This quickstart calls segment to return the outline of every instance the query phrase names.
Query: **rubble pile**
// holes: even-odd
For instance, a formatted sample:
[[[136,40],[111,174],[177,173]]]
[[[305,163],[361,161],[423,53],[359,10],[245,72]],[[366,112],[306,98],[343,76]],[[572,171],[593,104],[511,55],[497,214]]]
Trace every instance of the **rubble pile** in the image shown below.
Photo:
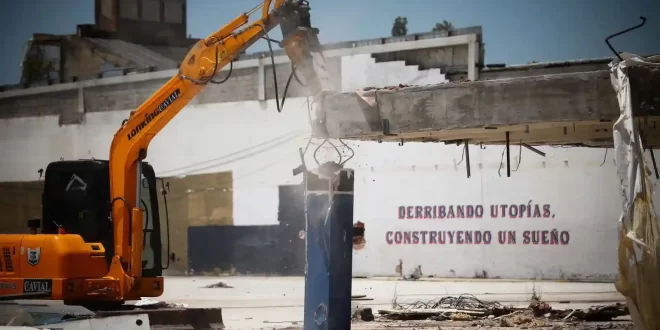
[[[368,322],[376,320],[372,312],[372,309],[359,306],[358,306],[354,308],[353,309],[352,316],[352,320],[355,321],[364,321]]]
[[[408,321],[412,320],[455,321],[472,322],[472,326],[519,327],[535,328],[542,327],[552,327],[555,323],[566,322],[605,322],[621,316],[629,315],[627,307],[623,304],[618,304],[591,307],[587,309],[567,309],[555,310],[547,303],[536,299],[532,300],[527,308],[515,308],[503,305],[498,302],[488,302],[480,300],[471,295],[462,295],[458,297],[446,297],[426,302],[419,301],[411,304],[395,304],[393,309],[378,310],[378,319],[384,321],[389,320]]]
[[[484,302],[472,295],[465,294],[458,297],[445,297],[427,302],[423,302],[419,301],[412,304],[397,304],[394,309],[378,311],[380,315],[387,319],[396,320],[418,320],[431,319],[440,321],[445,320],[471,320],[477,318],[484,318],[490,315],[499,316],[511,313],[512,308],[501,305],[499,302]]]
[[[593,322],[602,321],[609,321],[617,317],[629,315],[629,310],[627,306],[623,304],[617,303],[617,304],[602,306],[596,306],[581,310],[566,310],[556,311],[552,317],[559,318],[563,320],[577,320]]]

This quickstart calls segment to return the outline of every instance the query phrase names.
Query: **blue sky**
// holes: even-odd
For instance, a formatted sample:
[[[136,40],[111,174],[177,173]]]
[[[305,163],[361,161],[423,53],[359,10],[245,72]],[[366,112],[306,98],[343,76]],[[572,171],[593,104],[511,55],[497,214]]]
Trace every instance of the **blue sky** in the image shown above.
[[[608,35],[639,23],[639,15],[647,16],[648,22],[643,28],[612,40],[616,50],[643,54],[660,53],[660,0],[425,0],[309,0],[312,10],[312,23],[321,30],[320,37],[322,42],[329,42],[389,36],[392,22],[396,16],[407,16],[409,33],[429,31],[437,21],[448,20],[458,27],[479,25],[483,27],[486,52],[486,63],[522,64],[532,61],[553,61],[612,56],[603,39]],[[25,41],[34,33],[66,34],[75,32],[76,24],[94,23],[94,0],[27,0],[17,1],[3,0],[3,9],[0,13],[0,29],[3,33],[0,57],[0,85],[18,83],[20,71],[19,67]],[[218,0],[188,0],[188,33],[195,37],[203,37],[217,29],[241,12],[248,10],[259,2],[255,0],[238,1]],[[265,50],[264,44],[256,44],[251,51]]]

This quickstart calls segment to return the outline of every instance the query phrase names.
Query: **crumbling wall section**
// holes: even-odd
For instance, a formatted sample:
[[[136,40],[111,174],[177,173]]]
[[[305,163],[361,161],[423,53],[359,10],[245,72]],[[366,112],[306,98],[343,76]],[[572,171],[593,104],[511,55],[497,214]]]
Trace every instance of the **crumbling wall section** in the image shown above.
[[[660,55],[646,59],[625,53],[626,60],[612,62],[612,85],[617,94],[620,110],[620,116],[614,126],[614,135],[617,170],[620,181],[623,200],[623,211],[620,218],[618,260],[619,258],[619,275],[616,285],[617,290],[625,296],[630,313],[637,329],[648,330],[660,328],[660,303],[655,292],[660,292],[660,269],[658,252],[660,248],[660,223],[654,200],[655,182],[650,178],[651,172],[644,155],[644,134],[634,117],[642,113],[653,113],[658,110],[657,101],[659,93],[655,82],[660,81]],[[656,92],[653,92],[650,86],[654,86]]]
[[[6,89],[5,95],[0,95],[0,118],[6,118],[48,115],[60,115],[68,111],[75,114],[63,119],[64,124],[83,124],[85,113],[132,109],[135,109],[177,72],[173,70],[122,76],[121,70],[116,72],[119,76],[108,77],[100,80],[90,80],[50,86],[41,86],[37,89],[25,90],[18,88]],[[481,29],[463,29],[456,32],[457,38],[446,42],[434,34],[411,35],[401,40],[394,38],[381,38],[356,42],[326,45],[330,54],[327,60],[328,70],[332,72],[337,87],[346,79],[341,78],[342,56],[350,56],[344,54],[363,54],[367,52],[378,53],[376,63],[384,65],[379,68],[387,72],[389,62],[398,62],[417,69],[422,76],[437,69],[424,71],[425,68],[452,67],[467,64],[466,42],[472,38],[468,33],[477,33],[477,40],[480,40]],[[207,86],[190,104],[209,104],[255,100],[262,101],[275,99],[275,82],[269,56],[261,53],[242,56],[240,60],[235,62],[230,77],[223,84]],[[89,66],[99,66],[99,58],[74,39],[66,41],[71,44],[66,55],[69,60],[67,72],[89,71]],[[280,99],[284,98],[284,91],[292,66],[288,63],[276,64],[277,85]],[[308,92],[296,79],[292,79],[286,97],[290,98],[306,96]],[[216,80],[223,80],[229,72],[230,67],[226,67],[217,75]],[[404,49],[401,51],[388,51],[393,49]],[[412,41],[404,45],[402,41]],[[423,61],[432,61],[431,65]],[[39,103],[35,108],[34,101]],[[276,52],[280,57],[282,52]],[[261,67],[254,62],[260,62]]]

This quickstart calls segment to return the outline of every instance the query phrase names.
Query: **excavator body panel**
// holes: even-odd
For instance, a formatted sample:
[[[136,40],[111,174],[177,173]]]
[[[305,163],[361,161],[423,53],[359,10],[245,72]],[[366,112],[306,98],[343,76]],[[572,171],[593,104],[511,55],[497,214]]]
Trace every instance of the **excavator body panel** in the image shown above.
[[[0,285],[1,294],[32,294],[53,299],[67,299],[76,292],[75,287],[67,283],[68,279],[104,277],[108,269],[102,244],[98,243],[86,243],[79,234],[38,234],[36,235],[6,235],[2,237],[3,267],[0,273],[0,281],[15,283],[11,286]],[[8,244],[4,242],[12,242]]]

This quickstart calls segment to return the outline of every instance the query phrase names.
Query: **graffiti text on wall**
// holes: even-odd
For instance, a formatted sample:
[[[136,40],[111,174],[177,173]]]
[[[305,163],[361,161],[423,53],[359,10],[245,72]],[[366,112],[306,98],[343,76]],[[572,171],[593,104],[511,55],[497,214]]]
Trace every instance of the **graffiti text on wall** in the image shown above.
[[[519,243],[517,231],[502,231],[494,232],[490,231],[468,230],[451,230],[449,231],[387,231],[385,239],[388,244],[411,244],[415,245],[420,244],[485,244],[483,245],[497,244],[506,245]],[[570,240],[570,236],[569,231],[553,229],[551,230],[528,230],[522,231],[522,236],[519,242],[526,245],[568,245]]]
[[[482,205],[450,205],[398,206],[398,219],[440,219],[463,218],[483,218],[488,215],[492,218],[554,218],[554,214],[551,213],[551,208],[550,204],[534,204],[531,200],[526,204],[497,204],[488,206],[489,214],[485,214],[484,210],[487,208]]]
[[[498,231],[482,230],[451,230],[429,231],[387,231],[385,237],[387,244],[392,245],[426,245],[445,244],[488,245],[492,244],[509,245],[515,244],[534,245],[568,245],[570,241],[570,231],[554,229],[544,230],[528,230],[520,231],[502,230]],[[530,200],[527,204],[499,204],[486,206],[480,205],[460,205],[402,206],[398,207],[398,219],[404,220],[411,219],[431,220],[436,219],[480,219],[484,218],[499,219],[518,219],[522,218],[533,219],[550,219],[555,218],[555,214],[551,212],[551,205],[534,203]]]

